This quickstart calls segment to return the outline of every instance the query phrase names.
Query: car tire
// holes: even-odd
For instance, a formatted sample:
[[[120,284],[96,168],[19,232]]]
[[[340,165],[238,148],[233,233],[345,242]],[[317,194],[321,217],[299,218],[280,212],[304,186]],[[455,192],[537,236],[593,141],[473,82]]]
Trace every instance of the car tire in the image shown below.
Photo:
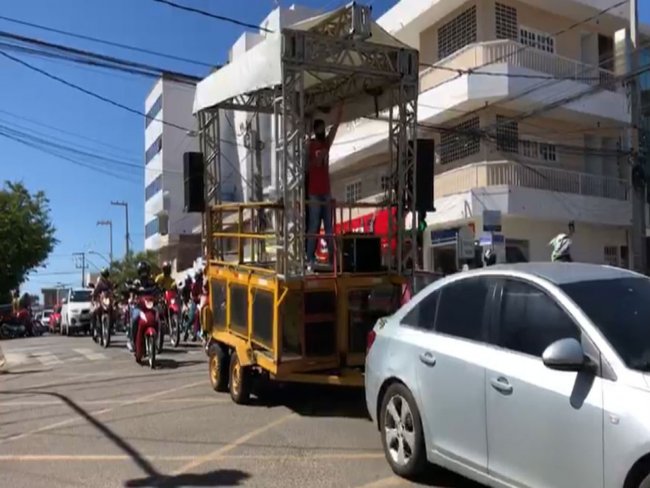
[[[219,344],[214,344],[210,347],[209,354],[209,372],[211,385],[214,391],[220,392],[224,392],[228,391],[229,381],[229,373],[230,359],[224,347]]]
[[[632,470],[629,474],[624,484],[624,488],[650,488],[650,459],[646,459],[636,464]]]
[[[427,465],[426,451],[421,419],[415,400],[407,387],[400,383],[395,383],[388,387],[383,397],[379,413],[379,424],[382,444],[386,458],[393,472],[400,476],[409,479],[415,478],[422,474]]]
[[[251,379],[250,368],[242,365],[240,360],[236,351],[233,351],[230,360],[230,369],[229,388],[231,399],[237,404],[243,405],[250,403],[251,389]]]

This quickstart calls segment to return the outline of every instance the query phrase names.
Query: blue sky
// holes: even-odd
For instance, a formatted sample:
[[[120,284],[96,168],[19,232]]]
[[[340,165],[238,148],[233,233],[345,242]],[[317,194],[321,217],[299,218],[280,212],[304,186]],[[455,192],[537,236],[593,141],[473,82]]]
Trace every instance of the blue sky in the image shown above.
[[[108,228],[95,226],[98,219],[112,219],[114,224],[114,255],[119,256],[124,254],[124,213],[122,208],[111,207],[110,200],[129,201],[132,246],[138,250],[143,248],[143,171],[103,162],[103,167],[122,174],[119,179],[65,161],[0,137],[0,179],[23,180],[30,190],[45,190],[51,202],[52,216],[60,243],[51,255],[46,269],[39,270],[23,288],[32,291],[61,282],[79,285],[80,271],[76,271],[71,253],[90,249],[108,256]],[[241,27],[185,12],[148,0],[32,0],[10,1],[0,1],[0,15],[60,29],[215,64],[223,62],[231,45],[243,31]],[[142,118],[89,97],[1,58],[2,90],[0,94],[0,124],[21,126],[74,144],[132,164],[144,165],[144,122]],[[143,110],[144,98],[153,83],[152,79],[99,71],[62,62],[24,57],[31,63],[128,106]],[[198,75],[206,74],[206,68],[72,38],[0,20],[0,30],[12,32]],[[256,24],[260,22],[274,6],[275,0],[178,0],[181,3]],[[302,0],[299,4],[319,8],[330,8],[346,3],[341,0]],[[383,12],[395,0],[374,0],[375,11]],[[75,134],[74,136],[36,125],[31,120]],[[102,267],[102,258],[91,254],[90,259],[94,265]],[[293,2],[281,1],[280,5],[287,6]],[[16,115],[32,120],[19,119]]]
[[[129,201],[132,244],[136,251],[143,248],[143,170],[106,162],[101,167],[122,175],[117,178],[62,160],[0,137],[0,179],[22,180],[30,190],[45,190],[51,202],[52,216],[60,243],[50,257],[47,268],[37,272],[25,287],[32,292],[59,282],[78,284],[80,272],[76,272],[71,253],[91,250],[108,255],[108,229],[95,226],[98,219],[112,219],[114,223],[114,255],[119,256],[124,254],[124,222],[123,209],[110,206],[111,199]],[[65,30],[216,64],[223,62],[231,45],[243,31],[241,27],[177,10],[150,0],[5,0],[0,3],[0,15]],[[130,164],[143,165],[144,151],[144,122],[142,118],[89,97],[0,57],[2,88],[0,92],[0,125],[12,125],[38,132],[49,138],[54,137]],[[27,61],[130,107],[143,110],[144,99],[154,80],[101,71],[57,61],[26,57]],[[205,74],[205,69],[194,65],[136,53],[14,24],[0,20],[0,30],[21,34],[198,75]],[[294,2],[269,0],[176,0],[181,3],[256,24],[278,3],[285,7]],[[303,0],[296,3],[315,8],[328,9],[347,3],[347,0]],[[370,0],[377,17],[397,0]],[[650,23],[650,7],[641,1],[641,19]],[[90,255],[93,265],[102,266],[102,258]],[[75,135],[59,132],[33,122],[52,126]]]

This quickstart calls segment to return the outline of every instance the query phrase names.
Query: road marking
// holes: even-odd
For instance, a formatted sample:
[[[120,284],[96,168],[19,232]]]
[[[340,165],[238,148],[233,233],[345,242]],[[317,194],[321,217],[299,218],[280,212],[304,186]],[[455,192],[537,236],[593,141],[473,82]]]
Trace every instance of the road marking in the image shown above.
[[[170,399],[160,399],[155,401],[162,404],[204,403],[209,404],[220,404],[231,403],[230,399],[189,398],[188,398],[174,398]],[[0,407],[42,406],[51,406],[66,405],[62,400],[52,400],[38,401],[10,401],[0,402]],[[120,405],[128,401],[137,400],[135,399],[124,399],[120,400],[116,399],[106,399],[102,400],[89,400],[74,402],[79,405]],[[154,400],[146,400],[148,402]]]
[[[124,401],[112,407],[90,412],[89,415],[94,416],[102,415],[123,407],[150,401],[160,396],[191,388],[200,385],[205,384],[205,380],[193,383],[143,396],[137,399]],[[61,427],[69,425],[79,420],[83,420],[83,417],[75,416],[61,421],[28,431],[24,433],[14,435],[0,440],[0,445],[13,441],[22,439]]]
[[[9,366],[22,364],[27,362],[29,359],[29,355],[25,353],[17,352],[5,352],[5,358]]]
[[[332,459],[337,460],[371,460],[383,458],[383,454],[379,453],[344,453],[340,454],[320,453],[313,454],[295,455],[290,454],[278,455],[228,455],[220,456],[219,459],[238,460],[264,460],[275,461],[283,459],[306,460]],[[0,455],[0,462],[35,462],[42,461],[57,462],[80,461],[132,461],[131,457],[127,455],[75,455],[29,454],[27,455]],[[142,455],[143,458],[152,461],[193,461],[197,456],[188,456]]]
[[[72,349],[76,352],[84,356],[91,361],[108,359],[108,357],[104,354],[96,351],[92,349],[84,348],[79,348],[77,349]]]
[[[55,365],[62,364],[62,361],[53,354],[49,352],[33,352],[30,356],[35,358],[41,363],[45,366],[51,366]]]
[[[294,413],[290,413],[264,426],[254,430],[242,436],[230,443],[204,456],[199,457],[193,461],[183,466],[173,473],[174,477],[180,475],[208,462],[217,460],[225,454],[229,452],[253,438],[293,418],[298,416]]]

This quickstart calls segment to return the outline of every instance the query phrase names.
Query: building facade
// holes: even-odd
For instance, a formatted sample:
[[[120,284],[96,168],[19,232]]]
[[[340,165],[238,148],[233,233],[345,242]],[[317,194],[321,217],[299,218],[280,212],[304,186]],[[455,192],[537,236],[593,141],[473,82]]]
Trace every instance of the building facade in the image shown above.
[[[195,89],[194,85],[174,81],[163,77],[156,82],[145,101],[145,187],[144,191],[145,225],[145,250],[158,251],[161,260],[178,261],[177,266],[180,270],[200,255],[201,215],[184,213],[183,153],[198,151],[197,125],[192,110]]]
[[[549,241],[575,221],[573,255],[576,260],[627,266],[627,235],[632,220],[627,159],[622,156],[626,128],[631,120],[626,95],[615,75],[614,33],[627,26],[625,7],[617,8],[589,22],[580,22],[608,6],[597,0],[534,1],[530,0],[401,0],[378,21],[392,35],[419,49],[421,66],[418,113],[419,137],[434,141],[429,159],[434,166],[434,211],[426,215],[428,226],[423,237],[423,260],[425,268],[453,272],[476,252],[466,242],[490,237],[501,261],[546,261],[550,259]],[[361,119],[342,126],[331,151],[332,189],[335,199],[351,201],[376,199],[389,187],[387,125],[384,121]],[[484,235],[484,216],[499,216],[496,236]]]

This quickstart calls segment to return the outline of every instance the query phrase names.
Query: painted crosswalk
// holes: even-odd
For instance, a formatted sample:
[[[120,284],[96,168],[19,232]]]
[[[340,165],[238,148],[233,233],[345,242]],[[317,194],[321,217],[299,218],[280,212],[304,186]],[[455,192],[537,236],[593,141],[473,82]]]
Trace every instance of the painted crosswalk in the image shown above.
[[[49,367],[55,366],[70,362],[96,361],[109,360],[109,355],[91,348],[76,348],[67,350],[51,351],[44,348],[20,348],[5,352],[5,357],[9,366],[17,366],[40,363],[41,365]]]

